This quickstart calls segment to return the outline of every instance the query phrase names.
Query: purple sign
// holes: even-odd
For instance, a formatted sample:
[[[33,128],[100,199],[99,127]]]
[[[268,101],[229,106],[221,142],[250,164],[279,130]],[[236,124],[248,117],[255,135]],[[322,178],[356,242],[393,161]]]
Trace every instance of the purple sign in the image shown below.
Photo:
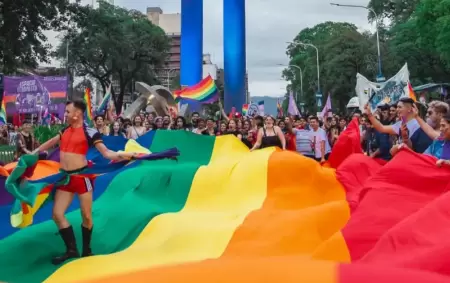
[[[52,76],[50,77],[34,76],[14,77],[8,76],[4,76],[4,99],[6,106],[6,111],[8,115],[21,113],[40,113],[48,107],[49,112],[58,113],[61,118],[64,113],[64,105],[67,98],[67,76]]]

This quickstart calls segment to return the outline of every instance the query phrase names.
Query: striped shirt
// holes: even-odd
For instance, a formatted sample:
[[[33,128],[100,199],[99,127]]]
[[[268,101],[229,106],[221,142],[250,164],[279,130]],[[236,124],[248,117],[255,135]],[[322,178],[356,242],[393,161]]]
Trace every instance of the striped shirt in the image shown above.
[[[314,155],[313,152],[311,145],[312,141],[312,136],[311,131],[304,129],[296,129],[294,128],[293,130],[296,136],[296,151],[304,155],[308,155],[310,156]]]

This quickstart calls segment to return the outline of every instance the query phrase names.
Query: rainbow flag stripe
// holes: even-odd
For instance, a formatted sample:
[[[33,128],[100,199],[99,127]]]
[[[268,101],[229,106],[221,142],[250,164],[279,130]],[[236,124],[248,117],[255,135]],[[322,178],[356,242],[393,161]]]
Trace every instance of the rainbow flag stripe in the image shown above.
[[[242,107],[242,116],[246,116],[249,108],[249,104],[244,104]]]
[[[204,103],[212,103],[218,99],[218,90],[216,85],[214,81],[210,75],[196,85],[191,87],[188,87],[178,91],[174,91],[174,98],[178,101],[182,99],[193,100]]]
[[[84,101],[86,104],[85,121],[87,125],[92,126],[93,124],[93,119],[92,106],[90,90],[89,88],[86,88],[84,94]]]
[[[231,135],[216,137],[198,135],[184,131],[152,131],[137,140],[140,145],[156,152],[176,146],[182,152],[178,159],[134,163],[120,170],[100,176],[95,182],[93,212],[94,230],[92,246],[95,256],[77,259],[61,266],[53,266],[50,262],[51,256],[65,251],[51,218],[51,205],[36,213],[34,225],[18,232],[9,229],[8,206],[5,218],[0,205],[0,267],[0,281],[22,283],[45,282],[49,283],[80,282],[97,283],[134,282],[177,283],[181,282],[204,283],[216,282],[277,283],[311,282],[320,283],[396,283],[401,282],[424,283],[448,283],[450,275],[444,255],[447,249],[449,224],[448,205],[450,198],[447,187],[450,172],[437,167],[428,157],[405,150],[384,167],[363,154],[350,155],[337,169],[322,167],[316,162],[297,153],[268,148],[251,152],[238,139]],[[79,202],[75,201],[66,215],[81,242]],[[359,137],[359,127],[350,130]],[[423,182],[433,182],[432,191]],[[299,181],[298,171],[307,177]],[[339,148],[349,148],[348,144],[341,144]],[[396,205],[380,206],[382,202]],[[349,140],[350,134],[339,141]]]
[[[408,96],[416,102],[417,102],[417,98],[412,86],[410,82],[408,82]]]
[[[108,108],[108,104],[110,103],[111,97],[111,93],[106,93],[103,99],[98,107],[97,106],[96,113],[99,115],[105,114]]]
[[[6,124],[7,122],[7,117],[5,101],[3,98],[2,101],[0,111],[0,124]]]

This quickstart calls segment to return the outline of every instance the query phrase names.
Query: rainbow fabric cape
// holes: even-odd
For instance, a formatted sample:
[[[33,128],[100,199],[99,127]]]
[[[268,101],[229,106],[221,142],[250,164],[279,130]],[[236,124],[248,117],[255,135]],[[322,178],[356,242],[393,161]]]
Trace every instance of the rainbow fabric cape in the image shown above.
[[[0,124],[6,124],[7,122],[7,118],[6,107],[4,99],[2,99],[0,111]]]
[[[203,103],[212,103],[218,100],[218,90],[216,85],[214,81],[210,75],[196,85],[179,90],[174,92],[174,97],[177,102],[181,100],[190,100],[197,101]]]
[[[95,183],[93,210],[94,226],[92,248],[96,256],[78,259],[61,266],[54,266],[49,262],[52,256],[65,250],[51,218],[51,206],[38,211],[33,225],[18,232],[10,231],[0,242],[0,282],[91,282],[146,282],[175,283],[183,282],[202,283],[218,282],[275,283],[313,282],[318,283],[450,283],[449,247],[450,203],[449,185],[450,169],[436,167],[435,159],[403,149],[385,166],[361,153],[358,122],[352,122],[336,144],[327,166],[322,167],[316,162],[293,152],[268,148],[252,152],[232,135],[216,137],[198,135],[184,131],[153,131],[143,137],[152,152],[157,152],[176,146],[180,151],[179,160],[142,161],[98,177]],[[75,201],[67,214],[81,245],[79,204]],[[10,225],[8,217],[1,216],[0,234]]]
[[[92,126],[93,124],[93,119],[92,106],[90,90],[89,88],[86,88],[84,94],[84,102],[86,103],[85,122],[88,126]]]

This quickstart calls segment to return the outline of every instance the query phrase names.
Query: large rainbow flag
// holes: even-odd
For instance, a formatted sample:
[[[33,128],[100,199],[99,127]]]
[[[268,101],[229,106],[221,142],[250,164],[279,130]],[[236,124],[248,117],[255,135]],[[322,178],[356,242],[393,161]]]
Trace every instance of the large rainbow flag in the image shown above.
[[[188,100],[192,100],[204,103],[210,103],[214,102],[218,100],[218,90],[216,85],[214,81],[210,75],[196,85],[179,90],[174,92],[174,97],[177,102],[183,99]]]
[[[50,257],[65,250],[51,219],[51,206],[45,206],[35,216],[35,224],[23,230],[11,230],[8,216],[0,205],[0,252],[0,282],[93,282],[156,282],[160,283],[201,282],[334,283],[439,283],[450,282],[450,237],[449,189],[450,169],[435,167],[435,159],[403,150],[390,162],[383,166],[373,159],[358,153],[359,129],[354,122],[339,140],[328,168],[298,154],[271,148],[251,152],[234,136],[208,137],[182,131],[152,131],[137,142],[155,153],[176,146],[181,152],[179,160],[143,161],[99,177],[95,182],[93,213],[94,220],[93,249],[97,256],[78,259],[61,266],[51,266]],[[75,200],[67,215],[81,244],[79,203]]]

